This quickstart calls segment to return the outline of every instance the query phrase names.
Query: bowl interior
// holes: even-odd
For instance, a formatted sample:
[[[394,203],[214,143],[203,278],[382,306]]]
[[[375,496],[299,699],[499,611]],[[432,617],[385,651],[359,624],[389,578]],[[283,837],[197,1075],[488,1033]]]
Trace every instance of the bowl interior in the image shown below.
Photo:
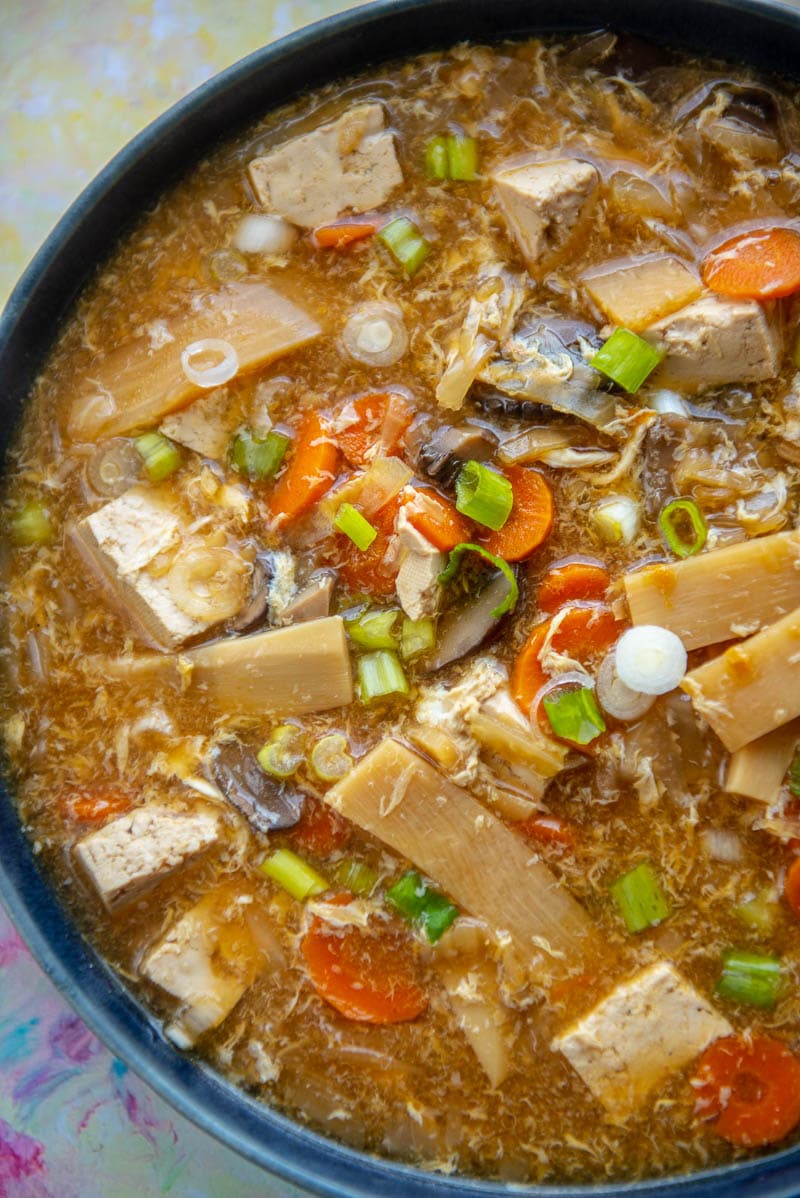
[[[387,0],[380,1],[316,24],[249,56],[184,99],[130,143],[80,196],[34,259],[11,298],[0,322],[0,451],[5,455],[20,410],[58,329],[79,292],[137,216],[209,149],[275,106],[321,83],[356,72],[373,63],[464,40],[493,41],[508,37],[593,30],[607,26],[705,54],[742,60],[766,70],[791,75],[800,61],[800,8],[773,0],[568,0]],[[693,1176],[626,1185],[517,1187],[432,1174],[359,1154],[306,1130],[227,1084],[207,1066],[173,1050],[149,1015],[77,932],[39,869],[7,788],[0,786],[0,892],[20,930],[47,973],[109,1047],[186,1116],[242,1154],[288,1180],[334,1198],[388,1196],[537,1194],[562,1196],[641,1193],[726,1198],[745,1193],[755,1198],[788,1198],[800,1191],[800,1149]]]

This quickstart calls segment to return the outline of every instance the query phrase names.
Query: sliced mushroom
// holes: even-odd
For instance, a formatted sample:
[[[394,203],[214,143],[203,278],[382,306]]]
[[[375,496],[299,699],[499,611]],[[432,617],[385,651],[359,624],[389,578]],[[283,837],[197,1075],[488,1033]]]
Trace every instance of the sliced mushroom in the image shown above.
[[[335,573],[331,570],[320,570],[313,575],[305,585],[283,610],[281,620],[282,624],[294,624],[329,616],[336,579]]]
[[[600,376],[583,357],[582,346],[599,344],[593,326],[546,314],[505,341],[500,356],[494,358],[480,371],[471,391],[471,399],[485,412],[528,421],[541,419],[556,412],[574,415],[596,427],[603,427],[615,417],[615,402],[612,396],[600,389],[603,384]]]
[[[210,763],[210,771],[213,779],[232,806],[244,816],[255,830],[262,833],[294,826],[302,816],[305,796],[286,782],[281,782],[264,772],[259,765],[254,751],[236,740],[223,741],[213,752]]]
[[[265,624],[267,620],[269,587],[271,576],[268,556],[263,554],[258,557],[254,566],[251,582],[251,596],[247,604],[229,625],[230,631],[238,633],[252,631]]]
[[[463,656],[480,645],[498,626],[502,618],[492,614],[508,594],[509,584],[505,576],[498,571],[478,595],[474,595],[450,608],[441,619],[435,652],[426,664],[428,670],[437,670]]]
[[[499,440],[490,430],[477,425],[441,426],[431,431],[430,427],[421,422],[413,431],[412,443],[407,445],[419,470],[445,489],[452,489],[463,464],[467,460],[484,461],[492,458]]]

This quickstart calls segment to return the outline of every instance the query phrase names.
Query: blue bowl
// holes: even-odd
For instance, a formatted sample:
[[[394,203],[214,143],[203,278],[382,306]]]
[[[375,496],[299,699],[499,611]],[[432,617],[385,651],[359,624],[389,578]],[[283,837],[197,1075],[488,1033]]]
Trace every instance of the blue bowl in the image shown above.
[[[800,6],[775,0],[380,0],[353,11],[326,19],[250,55],[179,102],[122,150],[68,210],[22,277],[0,320],[0,449],[5,453],[19,414],[55,336],[80,291],[134,221],[156,196],[219,142],[301,92],[379,62],[468,39],[486,41],[542,33],[572,33],[606,26],[709,55],[728,57],[787,75],[800,74]],[[795,1198],[800,1194],[800,1147],[684,1177],[607,1186],[520,1186],[436,1175],[354,1151],[303,1128],[226,1083],[204,1063],[173,1050],[148,1012],[77,931],[37,863],[8,790],[0,786],[0,893],[14,921],[46,973],[108,1047],[186,1117],[248,1159],[284,1179],[331,1198],[490,1198],[513,1195],[568,1198],[604,1195],[691,1198]]]

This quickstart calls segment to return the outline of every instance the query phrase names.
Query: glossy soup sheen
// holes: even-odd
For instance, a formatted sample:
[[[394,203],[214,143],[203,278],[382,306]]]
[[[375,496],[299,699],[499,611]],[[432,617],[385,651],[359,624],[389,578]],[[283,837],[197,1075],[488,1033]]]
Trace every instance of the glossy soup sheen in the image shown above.
[[[549,642],[532,669],[592,692],[602,659],[631,621],[623,576],[662,562],[652,589],[669,615],[677,556],[662,534],[658,514],[673,497],[692,499],[708,530],[699,560],[794,528],[800,452],[793,293],[745,307],[744,325],[716,356],[713,331],[691,345],[692,367],[669,381],[670,358],[630,395],[586,364],[620,323],[660,344],[650,326],[711,295],[699,279],[708,250],[741,230],[789,225],[800,203],[800,127],[792,86],[600,34],[561,45],[533,41],[426,55],[308,96],[222,148],[154,206],[85,293],[38,383],[15,443],[5,484],[2,720],[15,793],[35,844],[76,921],[176,1038],[264,1101],[353,1146],[440,1169],[518,1181],[626,1179],[705,1167],[792,1137],[792,1049],[800,1049],[800,930],[783,885],[800,837],[789,771],[795,739],[787,732],[777,779],[760,799],[724,792],[731,753],[677,685],[627,722],[609,715],[580,748],[554,740],[544,707],[529,725],[519,657],[534,627],[576,603],[590,632]],[[369,652],[396,652],[408,692],[326,708],[273,710],[272,684],[246,704],[230,677],[220,693],[198,675],[193,646],[285,625],[287,605],[319,569],[335,571],[330,615],[346,614],[347,648],[331,649],[343,680]],[[467,458],[508,476],[527,543],[516,551],[479,523],[450,524],[443,546],[476,541],[513,561],[520,594],[514,613],[469,632],[485,584],[507,593],[494,565],[469,552],[455,581],[414,593],[403,604],[421,619],[437,618],[435,648],[403,659],[396,577],[408,552],[436,552],[409,532],[407,501],[424,486],[453,505],[461,460],[435,451],[448,424],[474,434]],[[337,182],[307,197],[306,225],[271,224],[272,246],[252,253],[242,218],[262,211],[247,164],[367,103],[381,106],[402,176],[365,213],[335,212]],[[216,449],[182,447],[179,468],[149,482],[132,438],[163,425],[175,444],[194,435],[182,418],[209,394],[190,389],[171,400],[158,390],[158,361],[201,337],[235,340],[239,320],[209,314],[212,294],[270,286],[322,332],[272,361],[241,370],[215,395]],[[622,1098],[587,1082],[552,1040],[657,961],[668,962],[712,1027],[691,1058],[668,1064],[675,1045],[658,1043]],[[138,834],[130,810],[171,812],[177,848],[152,879],[107,909],[78,846],[128,819],[123,859]],[[698,1054],[728,1027],[785,1045],[773,1089],[743,1066],[732,1082],[735,1100],[756,1109],[758,1133],[723,1135],[696,1079]],[[173,530],[142,565],[128,560],[103,580],[80,522],[130,493],[145,505],[136,538],[158,532],[148,502],[174,516]],[[525,163],[555,162],[556,193],[565,162],[579,181],[539,220],[527,258],[499,198],[498,172]],[[327,734],[343,735],[351,774],[370,750],[403,745],[382,781],[366,781],[336,805],[375,808],[361,825],[325,804],[332,784],[314,772],[310,753]],[[689,644],[690,671],[799,604],[769,605],[786,572],[767,543],[766,574],[714,644]],[[120,578],[141,582],[142,572],[203,626],[166,642],[132,617]],[[459,917],[436,943],[386,893],[412,867],[456,904]],[[580,930],[521,938],[487,915],[521,891],[523,924],[556,879],[578,904],[564,908]],[[729,948],[778,959],[779,984],[764,1007],[716,992]],[[291,438],[277,480],[252,481],[231,462],[230,440],[245,427],[264,437],[269,427]],[[611,884],[646,863],[664,904],[639,932],[628,931]],[[479,166],[471,180],[430,179],[425,147],[447,134],[475,139]],[[321,875],[325,888],[301,901],[260,868],[284,847]],[[409,217],[430,246],[426,260],[410,275],[376,234],[396,216]],[[309,476],[286,484],[303,432],[324,457],[312,499],[286,518],[275,494],[309,495]],[[599,1038],[693,1038],[664,1017],[648,1023],[634,996],[632,1022],[618,1010]],[[360,481],[389,451],[408,466],[400,492],[369,505]],[[326,633],[310,622],[281,668],[304,693]],[[285,724],[299,749],[278,782],[253,756]],[[366,513],[377,539],[363,551],[331,523],[345,500]],[[127,369],[148,419],[114,425],[114,381]],[[426,868],[443,817],[463,801],[467,835],[438,844],[441,872]],[[386,611],[385,645],[357,645],[352,626],[370,607]],[[592,559],[582,585],[553,598],[553,562]],[[180,822],[200,814],[214,827],[210,845],[182,853]],[[373,225],[347,246],[311,229],[339,218]],[[774,725],[794,717],[792,663],[783,662]],[[653,279],[630,276],[600,294],[591,279],[654,261]],[[172,993],[154,981],[164,942],[177,953]],[[501,735],[479,737],[475,717],[495,698]],[[188,543],[210,567],[177,578],[175,563]],[[433,670],[441,644],[464,628],[463,655]],[[337,154],[351,154],[361,134],[386,147],[377,128],[341,134]],[[417,821],[399,846],[387,829],[416,803]],[[396,356],[387,366],[357,360],[365,303],[367,352]],[[220,1007],[199,1032],[192,1013],[212,993]],[[701,625],[717,611],[700,586],[692,605]],[[761,1104],[775,1100],[786,1123],[758,1121]],[[742,686],[755,671],[744,648],[738,659]],[[233,673],[243,678],[254,665],[245,651]],[[356,973],[346,1006],[342,970]],[[519,498],[535,474],[536,502]],[[28,537],[19,512],[41,522]],[[245,774],[259,801],[241,797]]]

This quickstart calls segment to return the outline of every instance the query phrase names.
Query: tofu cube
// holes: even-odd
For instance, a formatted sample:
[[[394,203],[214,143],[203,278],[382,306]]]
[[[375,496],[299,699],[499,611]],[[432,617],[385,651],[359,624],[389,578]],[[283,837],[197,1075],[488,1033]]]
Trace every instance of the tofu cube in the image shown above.
[[[659,382],[695,390],[732,383],[753,382],[775,377],[779,373],[782,353],[781,333],[763,305],[755,301],[734,299],[713,295],[707,295],[648,327],[646,337],[665,351],[666,357],[654,378]]]
[[[405,511],[401,508],[397,523],[397,548],[400,564],[396,579],[396,591],[401,607],[409,619],[416,620],[435,615],[438,608],[441,595],[439,577],[447,563],[447,557],[413,527]]]
[[[251,162],[248,169],[249,178],[258,202],[268,211],[278,214],[302,227],[311,228],[330,222],[346,211],[361,213],[383,205],[393,190],[404,181],[396,155],[393,134],[385,128],[385,115],[381,104],[373,103],[353,107],[337,119],[290,141]]]
[[[171,590],[169,570],[154,572],[150,568],[161,555],[174,551],[182,544],[187,532],[183,519],[160,492],[137,487],[128,491],[79,522],[72,530],[73,543],[87,563],[105,585],[111,601],[142,639],[159,648],[176,648],[189,639],[207,631],[216,621],[204,620],[188,614],[176,603]]]
[[[191,1047],[201,1035],[220,1024],[234,1008],[253,981],[261,964],[261,959],[245,918],[228,891],[224,889],[205,896],[175,924],[145,958],[140,967],[142,975],[180,1001],[181,1007],[166,1029],[167,1035],[181,1048]]]
[[[731,1033],[731,1025],[668,963],[659,961],[618,986],[590,1012],[568,1028],[552,1042],[552,1047],[562,1052],[614,1121],[622,1121],[641,1108],[648,1096],[674,1072],[684,1067],[716,1039]]]
[[[540,274],[557,264],[588,220],[598,191],[599,174],[593,165],[577,159],[559,159],[499,168],[492,176],[495,196],[512,237],[516,243],[531,273]]]
[[[161,423],[160,430],[167,437],[204,457],[221,461],[225,456],[231,440],[241,420],[241,413],[238,405],[224,388],[219,388],[197,398],[188,406],[167,416]]]
[[[106,907],[112,909],[129,900],[219,841],[221,833],[219,817],[209,810],[187,812],[152,804],[148,804],[118,818],[79,841],[74,848],[75,857],[96,889]]]

